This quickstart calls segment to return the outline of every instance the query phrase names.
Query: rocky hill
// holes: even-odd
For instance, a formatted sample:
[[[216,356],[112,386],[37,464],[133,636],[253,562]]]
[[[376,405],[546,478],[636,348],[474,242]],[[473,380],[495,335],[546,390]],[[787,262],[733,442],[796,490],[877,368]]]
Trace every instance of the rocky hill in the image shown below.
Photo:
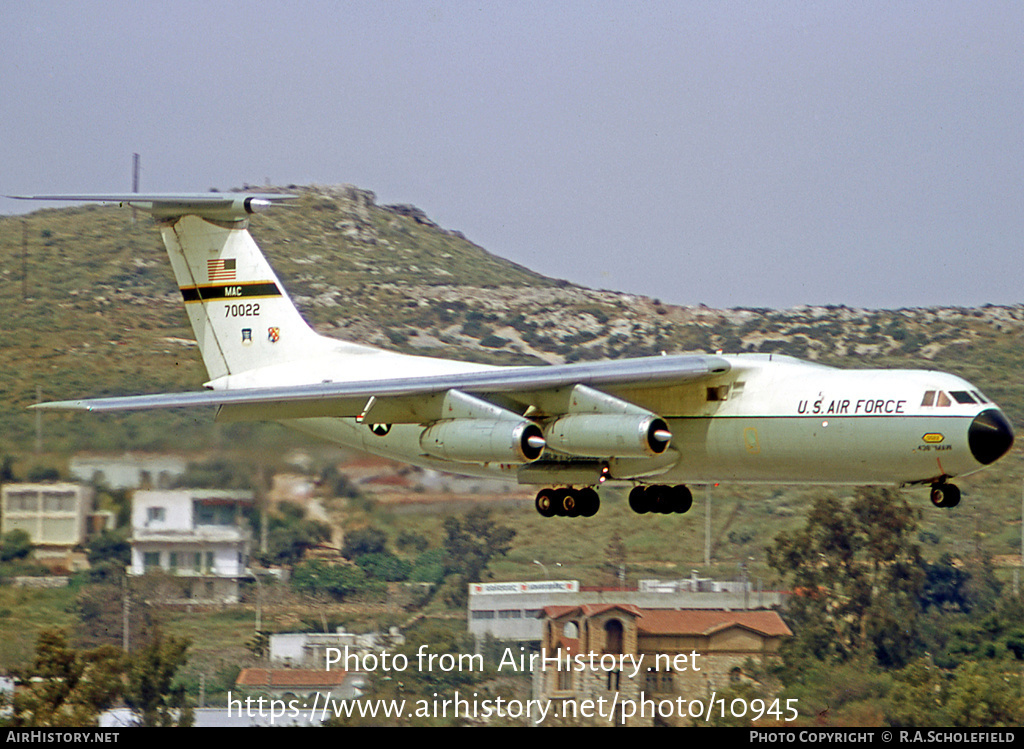
[[[1004,405],[1018,424],[1024,413],[1018,378],[1024,359],[1024,306],[938,309],[866,310],[837,307],[714,310],[703,306],[674,306],[640,296],[587,289],[546,277],[492,255],[457,232],[441,228],[413,205],[378,205],[372,192],[348,186],[286,188],[302,195],[296,206],[256,216],[250,229],[309,321],[325,334],[418,354],[451,356],[495,363],[564,362],[691,351],[778,352],[845,366],[935,367],[964,374]],[[26,409],[41,388],[44,398],[195,389],[206,379],[161,242],[148,217],[109,205],[40,210],[25,217],[0,217],[0,305],[4,311],[5,333],[0,349],[0,450],[15,452],[29,449],[35,431]],[[111,423],[102,440],[112,447],[169,446],[177,430],[143,426],[121,429]],[[95,449],[97,433],[79,433],[69,420],[68,449],[87,439]]]

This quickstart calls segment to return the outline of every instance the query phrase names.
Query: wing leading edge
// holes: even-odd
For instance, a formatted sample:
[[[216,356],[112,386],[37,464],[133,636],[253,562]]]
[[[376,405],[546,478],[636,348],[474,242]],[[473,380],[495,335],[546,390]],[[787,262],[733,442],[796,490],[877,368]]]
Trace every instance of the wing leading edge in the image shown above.
[[[653,384],[680,384],[728,371],[731,365],[723,358],[699,355],[678,355],[536,367],[513,367],[446,375],[364,381],[330,382],[296,386],[146,395],[61,401],[35,404],[34,409],[106,412],[219,406],[221,420],[274,420],[323,416],[357,417],[366,412],[371,398],[422,401],[451,390],[480,394],[521,394],[529,401],[529,395],[576,385],[601,386],[643,386]],[[389,409],[399,422],[402,411],[412,414],[410,421],[421,421],[414,414],[424,411],[413,403],[410,407]]]

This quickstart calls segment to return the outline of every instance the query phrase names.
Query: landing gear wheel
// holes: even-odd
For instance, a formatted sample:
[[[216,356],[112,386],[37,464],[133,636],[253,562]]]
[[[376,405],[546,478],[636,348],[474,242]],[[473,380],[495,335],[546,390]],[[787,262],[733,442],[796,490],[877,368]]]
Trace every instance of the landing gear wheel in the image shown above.
[[[600,499],[596,490],[588,487],[580,490],[578,494],[580,509],[580,515],[584,517],[592,517],[597,513],[600,507]]]
[[[650,511],[651,507],[647,497],[647,487],[637,485],[630,491],[628,500],[630,508],[637,514],[644,514]]]
[[[941,508],[950,508],[955,507],[959,504],[961,497],[961,492],[955,485],[942,483],[932,485],[930,496],[931,501],[934,506]]]
[[[579,514],[578,503],[576,494],[574,490],[570,488],[562,489],[556,491],[555,496],[556,514],[560,516],[575,517]]]
[[[636,486],[629,493],[629,504],[632,510],[638,514],[652,513],[665,514],[684,514],[692,507],[693,500],[691,491],[684,485],[669,486],[665,485],[650,485],[648,486]]]
[[[665,515],[674,513],[674,500],[673,493],[670,487],[663,485],[651,485],[647,491],[647,496],[653,512]]]
[[[539,491],[535,500],[535,507],[538,513],[544,517],[562,516],[567,517],[591,517],[597,513],[600,507],[600,499],[596,490],[591,487],[587,487],[579,490],[569,487],[557,488],[549,487]]]
[[[539,491],[536,496],[535,505],[537,512],[544,517],[553,517],[556,513],[556,508],[555,504],[554,491],[546,488]]]
[[[673,512],[680,514],[686,513],[692,506],[693,501],[692,492],[684,485],[677,485],[671,489]]]

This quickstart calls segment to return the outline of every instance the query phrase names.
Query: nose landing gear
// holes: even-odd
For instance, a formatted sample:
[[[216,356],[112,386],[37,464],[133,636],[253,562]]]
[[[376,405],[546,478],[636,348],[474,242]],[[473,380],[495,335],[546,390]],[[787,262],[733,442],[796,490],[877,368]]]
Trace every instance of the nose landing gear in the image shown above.
[[[946,483],[943,481],[932,485],[930,493],[930,499],[933,505],[940,508],[952,508],[959,504],[961,497],[961,490],[955,485]]]

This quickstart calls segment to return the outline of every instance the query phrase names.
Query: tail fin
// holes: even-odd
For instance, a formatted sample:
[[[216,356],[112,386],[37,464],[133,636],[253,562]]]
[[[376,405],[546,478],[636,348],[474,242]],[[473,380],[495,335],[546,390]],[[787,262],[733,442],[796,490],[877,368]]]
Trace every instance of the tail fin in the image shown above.
[[[248,214],[297,196],[274,194],[199,193],[195,194],[126,194],[109,194],[10,196],[21,199],[42,200],[118,202],[149,212],[160,223],[163,239],[211,381],[260,368],[309,359],[323,352],[345,345],[350,351],[372,349],[354,344],[343,344],[319,336],[303,320],[248,231]]]
[[[301,360],[315,354],[327,344],[302,318],[244,224],[213,222],[194,214],[164,220],[160,229],[210,380],[263,367]]]

